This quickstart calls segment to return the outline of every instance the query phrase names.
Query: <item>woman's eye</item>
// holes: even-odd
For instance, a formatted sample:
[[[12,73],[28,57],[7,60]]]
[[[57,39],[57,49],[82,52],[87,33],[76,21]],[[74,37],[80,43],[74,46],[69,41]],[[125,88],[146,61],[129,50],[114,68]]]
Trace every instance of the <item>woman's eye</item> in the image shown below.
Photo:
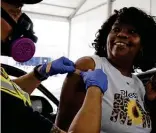
[[[112,29],[114,32],[119,32],[121,30],[117,27],[116,27]]]
[[[129,32],[132,34],[136,34],[137,33],[136,30],[130,30]]]

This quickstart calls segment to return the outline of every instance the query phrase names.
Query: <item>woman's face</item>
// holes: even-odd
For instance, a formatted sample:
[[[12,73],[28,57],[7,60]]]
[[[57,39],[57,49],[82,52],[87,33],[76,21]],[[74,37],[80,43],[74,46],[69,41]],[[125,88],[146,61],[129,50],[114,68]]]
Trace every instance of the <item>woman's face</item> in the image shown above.
[[[126,61],[130,61],[133,62],[136,56],[140,51],[141,50],[140,37],[136,30],[133,26],[128,24],[120,23],[117,20],[113,25],[111,30],[107,38],[107,48],[108,58],[111,59]]]

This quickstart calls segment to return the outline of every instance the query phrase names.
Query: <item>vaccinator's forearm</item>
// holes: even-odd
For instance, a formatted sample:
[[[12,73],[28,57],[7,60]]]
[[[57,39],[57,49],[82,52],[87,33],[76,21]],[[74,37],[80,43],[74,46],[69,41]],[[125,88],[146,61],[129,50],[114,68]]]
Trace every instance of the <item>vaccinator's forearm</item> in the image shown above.
[[[29,73],[25,75],[13,80],[17,85],[21,87],[22,91],[23,90],[29,94],[31,94],[34,90],[37,86],[38,88],[38,85],[42,82],[40,81],[34,76],[34,72],[30,72],[32,73]]]
[[[97,87],[90,87],[87,92],[86,95],[84,102],[81,108],[77,114],[72,122],[72,123],[69,129],[69,132],[78,133],[98,133],[100,132],[101,124],[101,113],[102,107],[101,109],[102,103],[102,98],[103,94],[102,94],[100,89]]]

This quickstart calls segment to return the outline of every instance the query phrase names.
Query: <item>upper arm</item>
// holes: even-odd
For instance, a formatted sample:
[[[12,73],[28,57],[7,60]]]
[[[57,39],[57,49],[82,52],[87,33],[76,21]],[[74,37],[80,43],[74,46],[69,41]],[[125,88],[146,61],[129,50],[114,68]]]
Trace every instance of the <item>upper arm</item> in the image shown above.
[[[57,119],[56,118],[56,123],[58,127],[66,131],[67,131],[74,117],[82,105],[85,95],[85,86],[82,79],[79,75],[72,73],[74,74],[68,74],[63,84],[63,85],[60,98],[60,102]],[[89,69],[94,69],[95,65],[94,62],[91,57],[82,57],[84,58],[80,58],[75,64],[76,64],[76,68],[83,71],[87,71]]]

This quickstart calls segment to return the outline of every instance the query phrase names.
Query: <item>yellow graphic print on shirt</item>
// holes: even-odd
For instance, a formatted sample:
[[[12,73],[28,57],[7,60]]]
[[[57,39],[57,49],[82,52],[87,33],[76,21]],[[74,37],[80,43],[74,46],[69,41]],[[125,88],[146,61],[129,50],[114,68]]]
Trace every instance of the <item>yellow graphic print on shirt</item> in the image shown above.
[[[142,113],[138,107],[135,100],[131,100],[128,102],[127,109],[127,114],[130,120],[131,118],[132,122],[133,123],[135,124],[133,125],[140,125],[142,122]]]
[[[146,112],[139,103],[138,98],[136,93],[128,93],[127,91],[121,90],[121,94],[117,93],[114,96],[114,100],[112,113],[110,119],[113,122],[119,122],[119,123],[124,125],[125,124],[129,126],[136,125],[142,125],[143,128],[150,128],[151,126],[151,122],[149,114],[149,112]]]

